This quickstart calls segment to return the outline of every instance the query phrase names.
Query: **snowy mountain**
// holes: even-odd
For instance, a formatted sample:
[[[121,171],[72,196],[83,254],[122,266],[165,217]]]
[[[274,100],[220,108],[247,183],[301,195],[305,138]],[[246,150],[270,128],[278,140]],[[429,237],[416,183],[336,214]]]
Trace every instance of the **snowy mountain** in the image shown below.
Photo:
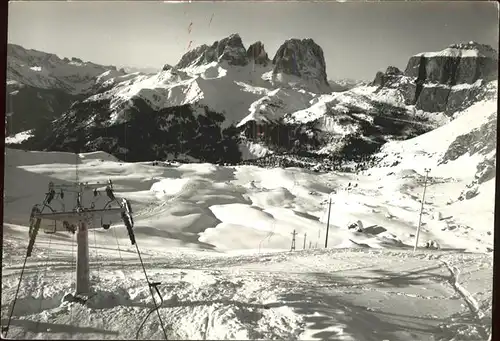
[[[192,49],[174,66],[166,65],[155,75],[134,74],[120,76],[82,96],[54,122],[14,136],[5,152],[4,226],[2,252],[2,325],[12,311],[9,339],[272,339],[295,340],[492,340],[492,289],[498,83],[489,63],[497,57],[489,48],[476,44],[457,44],[439,53],[425,53],[410,58],[405,72],[391,66],[371,83],[339,92],[320,93],[324,79],[320,49],[309,40],[292,40],[271,60],[260,42],[246,49],[236,34],[213,43]],[[91,291],[76,303],[66,299],[75,293],[77,238],[61,224],[42,220],[32,256],[25,259],[30,209],[41,202],[50,182],[74,188],[76,179],[81,183],[97,183],[98,191],[80,196],[71,190],[56,193],[49,207],[56,211],[76,212],[75,202],[99,209],[106,204],[105,187],[111,179],[116,198],[127,198],[133,206],[135,245],[131,245],[128,233],[119,216],[88,216]],[[152,295],[165,301],[154,313]],[[151,293],[147,283],[159,281],[158,292]],[[415,252],[416,226],[421,227]],[[27,259],[23,278],[18,277]]]
[[[121,68],[127,73],[139,73],[153,75],[151,74],[156,74],[159,70],[161,68],[145,67],[139,67],[125,66]]]
[[[385,88],[399,89],[405,100],[405,104],[412,105],[419,109],[429,112],[442,112],[449,115],[472,104],[481,93],[483,86],[490,81],[497,79],[498,53],[489,46],[473,42],[465,44],[453,44],[439,52],[420,53],[411,57],[404,72],[394,67],[389,67],[385,73],[378,72],[372,84]]]
[[[493,49],[475,43],[454,45],[439,53],[424,53],[410,58],[405,73],[391,66],[385,73],[378,73],[373,83],[338,92],[328,84],[323,50],[311,39],[291,39],[284,42],[271,60],[260,41],[245,48],[239,35],[234,34],[212,44],[195,47],[182,56],[176,66],[166,65],[155,75],[133,74],[110,78],[107,86],[87,94],[86,98],[76,103],[56,122],[33,132],[35,136],[22,144],[23,148],[36,149],[84,151],[103,150],[128,160],[144,161],[154,159],[184,159],[223,163],[265,158],[297,163],[291,159],[304,158],[323,169],[335,169],[338,160],[364,160],[377,151],[386,141],[407,139],[429,131],[449,121],[455,115],[485,96],[488,83],[495,78],[493,64],[497,60]],[[435,75],[446,74],[446,70],[453,70],[447,79]],[[469,68],[476,70],[469,76]]]
[[[55,89],[62,90],[70,94],[80,94],[98,91],[100,86],[108,86],[112,83],[112,79],[127,74],[122,70],[118,70],[113,66],[106,66],[100,65],[90,62],[85,62],[78,58],[60,58],[56,55],[31,49],[26,49],[18,45],[12,44],[8,44],[7,51],[7,78],[8,84],[13,86],[16,84],[29,86],[44,89]]]
[[[351,79],[344,78],[342,79],[329,80],[328,82],[333,92],[339,92],[346,91],[359,86],[364,86],[369,84],[370,82],[367,81]]]
[[[66,112],[73,103],[84,99],[90,95],[108,88],[114,84],[115,79],[120,79],[127,75],[123,69],[118,70],[113,66],[104,66],[89,62],[85,62],[78,58],[60,58],[54,54],[24,48],[14,44],[7,44],[7,111],[12,114],[8,121],[7,128],[10,135],[42,125]]]
[[[273,86],[291,86],[305,89],[318,94],[331,92],[330,86],[327,80],[326,65],[322,48],[311,39],[291,39],[284,42],[279,48],[273,60],[274,67],[270,76]]]

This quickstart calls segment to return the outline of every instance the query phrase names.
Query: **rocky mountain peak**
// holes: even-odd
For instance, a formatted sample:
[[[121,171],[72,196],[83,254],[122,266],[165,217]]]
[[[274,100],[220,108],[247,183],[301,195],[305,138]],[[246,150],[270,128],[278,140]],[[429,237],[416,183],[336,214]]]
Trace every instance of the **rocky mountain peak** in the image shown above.
[[[268,65],[271,61],[268,56],[263,44],[259,41],[258,41],[254,43],[247,49],[247,56],[249,60],[253,60],[255,64]]]
[[[178,68],[184,68],[190,66],[197,66],[216,61],[227,61],[230,65],[241,66],[247,65],[248,63],[247,53],[239,34],[231,34],[231,35],[218,41],[216,41],[210,46],[204,44],[193,49],[184,54],[176,66]]]
[[[167,63],[168,64],[164,64],[163,68],[162,66],[162,71],[167,71],[173,69],[173,66]]]
[[[487,81],[492,80],[497,78],[497,73],[498,53],[490,46],[473,42],[465,43],[453,44],[441,51],[437,52],[424,52],[411,57],[405,71],[406,76],[418,78],[420,82],[427,81],[446,85],[467,84],[471,84],[480,79]]]
[[[390,75],[401,75],[402,73],[402,71],[398,68],[394,66],[388,66],[386,70],[385,74]]]
[[[308,81],[315,81],[320,88],[329,89],[329,85],[327,80],[326,65],[322,48],[315,43],[313,39],[297,39],[293,38],[285,41],[279,48],[272,61],[274,65],[273,71],[273,75],[284,74],[298,77]]]
[[[398,68],[394,66],[388,66],[385,72],[380,72],[382,71],[377,72],[377,73],[374,80],[371,84],[371,85],[378,86],[388,86],[393,85],[393,84],[398,82],[400,77],[399,76],[403,75],[403,72]]]
[[[405,99],[406,105],[416,105],[416,108],[429,112],[443,112],[450,114],[458,110],[463,106],[476,100],[476,97],[482,94],[482,85],[497,78],[497,70],[498,56],[496,51],[490,46],[470,41],[472,42],[452,44],[439,52],[423,52],[410,57],[404,73],[394,67],[388,67],[386,71],[377,73],[371,85],[399,90]]]
[[[498,59],[498,53],[494,48],[489,45],[476,42],[472,41],[468,41],[470,42],[452,44],[448,47],[452,49],[468,50],[472,51],[473,50],[478,52],[478,56],[481,56],[489,58]]]
[[[197,66],[203,64],[205,61],[205,53],[209,48],[210,47],[205,44],[198,46],[190,50],[183,55],[180,60],[176,65],[177,68],[182,68],[190,66]]]
[[[216,48],[217,53],[216,55],[219,61],[225,60],[231,65],[243,66],[248,64],[248,59],[246,54],[246,50],[243,44],[241,37],[237,34],[233,34],[223,39],[218,42],[214,42],[211,48]]]
[[[258,41],[253,44],[247,49],[247,57],[251,60],[252,60],[257,64],[267,65],[270,61],[270,60],[262,42]]]

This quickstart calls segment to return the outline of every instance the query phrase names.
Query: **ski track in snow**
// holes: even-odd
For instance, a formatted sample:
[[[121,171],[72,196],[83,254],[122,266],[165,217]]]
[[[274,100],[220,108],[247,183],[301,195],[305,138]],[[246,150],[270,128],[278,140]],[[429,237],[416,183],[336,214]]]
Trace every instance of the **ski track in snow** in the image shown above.
[[[483,327],[489,325],[484,321],[485,315],[481,309],[479,304],[471,293],[463,286],[459,283],[460,269],[455,266],[451,266],[448,262],[443,260],[443,263],[447,268],[450,271],[451,277],[449,281],[456,291],[461,295],[471,311],[473,313],[478,326],[479,332],[482,339],[491,339],[491,334],[488,336],[487,330],[491,330],[491,327]]]

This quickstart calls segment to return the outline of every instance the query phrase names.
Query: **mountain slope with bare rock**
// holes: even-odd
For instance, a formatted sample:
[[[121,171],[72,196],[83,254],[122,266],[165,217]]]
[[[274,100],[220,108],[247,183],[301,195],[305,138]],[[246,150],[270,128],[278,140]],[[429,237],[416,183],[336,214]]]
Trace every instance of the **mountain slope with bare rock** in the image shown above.
[[[474,43],[453,45],[439,53],[423,53],[410,58],[405,72],[391,66],[384,72],[379,72],[371,84],[361,84],[338,92],[329,85],[323,51],[312,39],[292,39],[285,41],[271,60],[261,42],[257,42],[246,48],[237,33],[210,44],[196,47],[184,54],[176,65],[165,65],[156,75],[126,74],[109,78],[106,73],[96,78],[90,91],[71,104],[61,117],[51,124],[46,122],[34,130],[34,136],[17,147],[34,149],[84,151],[103,150],[128,160],[167,159],[195,160],[220,163],[254,162],[299,159],[319,169],[334,169],[342,163],[354,161],[364,163],[386,143],[416,137],[452,120],[471,105],[492,95],[488,89],[495,79],[493,63],[497,59],[494,49]],[[204,144],[204,148],[189,148],[191,143]]]

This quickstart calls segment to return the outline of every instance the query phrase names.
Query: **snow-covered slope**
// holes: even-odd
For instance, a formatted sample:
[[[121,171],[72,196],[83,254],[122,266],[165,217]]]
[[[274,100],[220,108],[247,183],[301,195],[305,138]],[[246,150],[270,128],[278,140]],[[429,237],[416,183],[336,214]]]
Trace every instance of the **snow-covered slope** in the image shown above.
[[[283,112],[291,112],[305,108],[314,94],[308,95],[304,101],[298,100],[292,95],[307,92],[309,83],[312,91],[327,87],[324,57],[321,48],[311,40],[291,40],[284,43],[282,48],[273,60],[274,64],[269,60],[262,44],[258,43],[251,45],[247,51],[236,33],[210,46],[204,45],[195,48],[185,54],[175,67],[167,65],[155,75],[116,75],[113,71],[109,71],[97,79],[97,83],[104,84],[107,88],[92,95],[84,100],[88,102],[110,100],[109,108],[110,118],[107,124],[116,124],[128,119],[126,113],[135,98],[143,100],[154,110],[187,104],[199,103],[225,115],[224,126],[240,123],[245,117],[252,114],[266,97],[277,95],[276,102],[283,102],[281,87],[289,88],[284,92],[291,92],[285,96],[291,99],[291,103],[286,103]],[[292,58],[298,69],[290,67],[285,60]],[[298,54],[282,56],[284,50]],[[304,59],[300,59],[298,55],[305,55]],[[32,81],[26,80],[27,85]]]
[[[269,90],[266,86],[266,82],[261,79],[255,69],[269,70],[269,68],[249,65],[236,68],[231,66],[224,62],[213,62],[200,66],[181,69],[172,68],[165,71],[161,71],[152,76],[142,76],[120,82],[109,91],[89,97],[86,101],[105,100],[110,100],[111,124],[121,122],[126,118],[125,113],[130,106],[132,99],[139,98],[145,101],[154,110],[183,105],[197,103],[209,106],[212,110],[226,114],[225,126],[240,122],[248,113],[248,108],[256,101],[268,94]]]
[[[395,186],[404,186],[415,195],[413,180],[422,182],[425,169],[430,169],[426,201],[427,207],[439,207],[438,212],[444,219],[439,219],[428,224],[428,229],[437,232],[446,230],[446,238],[453,238],[467,234],[470,239],[480,240],[481,236],[492,235],[495,187],[497,112],[497,101],[496,96],[476,103],[457,115],[456,119],[447,124],[427,133],[406,141],[396,141],[385,144],[377,157],[378,168],[366,171],[370,174],[393,179]],[[492,92],[497,94],[497,82],[491,82]],[[477,229],[469,230],[470,223],[476,225]],[[472,242],[466,241],[464,247]]]
[[[478,197],[447,205],[447,199],[455,197],[458,187],[471,179],[472,173],[467,169],[444,176],[433,169],[430,176],[419,246],[436,239],[442,247],[440,251],[411,251],[420,207],[419,198],[423,188],[421,167],[407,162],[402,169],[397,166],[370,169],[371,175],[333,172],[322,174],[296,168],[266,169],[250,166],[225,167],[208,164],[125,163],[105,153],[76,154],[55,152],[34,152],[6,149],[2,300],[2,313],[6,316],[14,294],[27,243],[27,223],[31,206],[41,201],[48,182],[67,183],[74,181],[77,161],[79,181],[106,183],[109,177],[114,183],[117,196],[130,198],[134,211],[134,231],[150,280],[162,282],[159,293],[166,300],[160,310],[170,339],[327,339],[359,340],[377,338],[396,340],[426,340],[487,339],[491,326],[491,290],[493,214],[494,185],[492,180],[483,183]],[[40,232],[22,284],[9,336],[15,337],[131,339],[151,307],[151,298],[136,254],[118,217],[111,217],[115,223],[110,230],[99,229],[100,223],[96,218],[89,236],[93,293],[85,306],[61,301],[74,287],[75,238],[57,225],[58,234],[50,235]],[[493,108],[484,103],[478,105],[439,132],[443,150],[426,148],[444,154],[447,143],[467,131],[466,126],[478,112],[490,112]],[[388,144],[384,152],[392,158],[400,144],[425,146],[438,136],[431,133],[404,142]],[[145,338],[164,337],[154,313],[139,334]],[[67,192],[64,198],[54,200],[52,208],[73,207],[75,197]],[[418,148],[413,148],[405,156],[408,160],[419,156]],[[358,221],[363,231],[348,230],[347,225]],[[324,249],[326,225],[329,221],[328,249]],[[294,231],[297,251],[289,253]],[[45,223],[41,228],[50,231],[55,226]],[[332,201],[329,219],[327,202],[330,196]],[[90,195],[83,198],[86,205],[94,198]],[[437,155],[427,155],[428,159],[435,160]],[[418,160],[424,165],[425,154]],[[463,129],[454,133],[458,125]]]
[[[105,66],[89,62],[85,62],[77,58],[70,59],[66,58],[61,59],[56,55],[31,49],[29,50],[14,44],[8,44],[7,59],[7,81],[13,84],[27,85],[38,88],[47,89],[56,89],[63,90],[71,94],[76,94],[87,93],[91,91],[95,91],[99,86],[108,85],[113,78],[125,75],[124,70],[118,70],[113,66]]]
[[[77,58],[60,58],[54,54],[25,48],[14,44],[8,44],[7,53],[7,109],[10,114],[7,124],[7,134],[12,135],[20,132],[49,125],[51,120],[58,118],[70,108],[72,104],[98,92],[106,90],[114,84],[131,78],[138,77],[139,74],[128,74],[122,69],[118,70],[115,66],[105,66],[90,62],[85,62]]]
[[[161,282],[159,290],[164,302],[159,312],[166,327],[167,338],[171,340],[256,340],[260,339],[301,340],[391,340],[404,341],[427,340],[486,340],[491,330],[492,258],[486,255],[451,253],[413,253],[382,250],[312,250],[235,256],[171,252],[150,246],[142,241],[147,272],[152,280]],[[120,260],[115,240],[91,250],[93,285],[95,290],[85,306],[61,301],[63,296],[74,288],[72,241],[56,235],[49,236],[41,234],[38,244],[38,259],[29,262],[30,271],[25,273],[9,334],[13,339],[135,339],[165,339],[154,311],[140,331],[140,325],[153,304],[136,254],[128,251],[124,240]],[[8,242],[11,253],[3,268],[2,295],[4,304],[10,303],[17,284],[21,255],[16,253],[15,246],[24,246],[18,226],[7,226],[13,237]],[[39,264],[50,265],[50,271],[38,270]]]

